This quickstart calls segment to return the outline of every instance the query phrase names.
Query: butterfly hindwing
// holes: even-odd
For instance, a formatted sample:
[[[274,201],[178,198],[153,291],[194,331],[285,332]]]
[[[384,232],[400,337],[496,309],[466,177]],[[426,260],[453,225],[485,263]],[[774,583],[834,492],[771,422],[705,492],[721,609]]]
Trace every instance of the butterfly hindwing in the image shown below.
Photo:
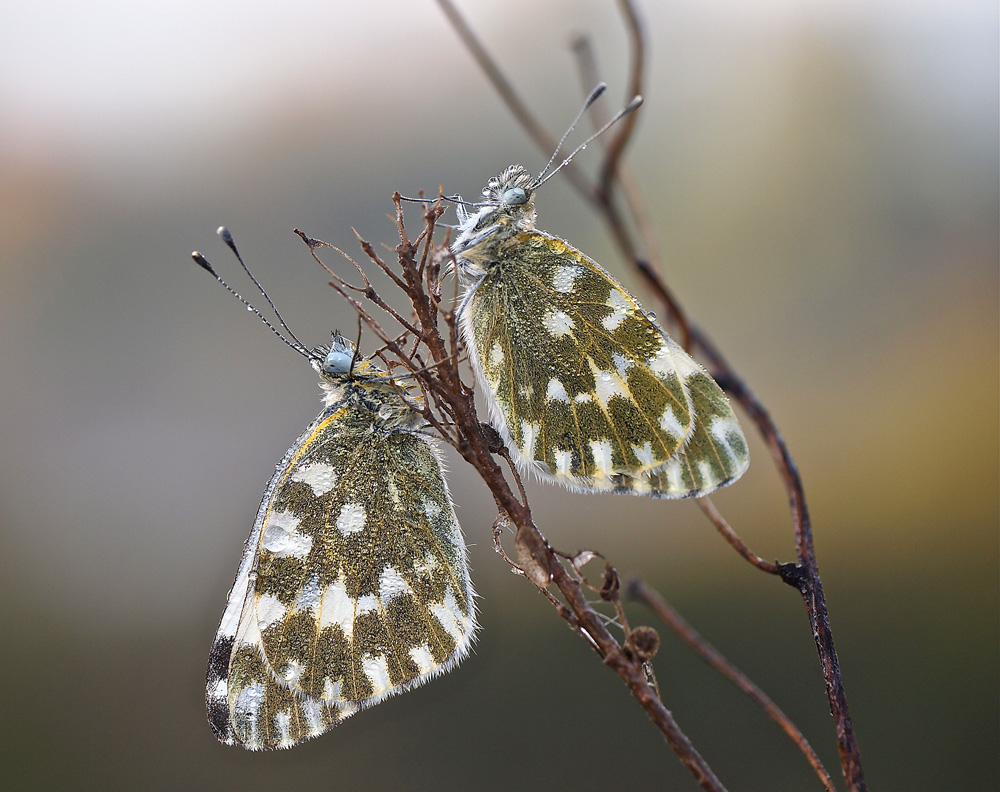
[[[646,314],[636,300],[598,264],[558,238],[535,229],[530,177],[515,166],[489,183],[484,210],[465,219],[453,250],[469,288],[460,309],[463,332],[474,364],[485,385],[492,418],[520,464],[543,478],[579,490],[637,492],[663,497],[683,497],[705,494],[741,476],[748,462],[747,444],[725,395],[709,375]]]
[[[208,685],[209,720],[221,740],[251,748],[287,747],[326,730],[354,712],[447,671],[468,654],[475,625],[465,548],[435,446],[395,385],[345,375],[327,389],[328,406],[285,457],[266,492],[211,656]]]

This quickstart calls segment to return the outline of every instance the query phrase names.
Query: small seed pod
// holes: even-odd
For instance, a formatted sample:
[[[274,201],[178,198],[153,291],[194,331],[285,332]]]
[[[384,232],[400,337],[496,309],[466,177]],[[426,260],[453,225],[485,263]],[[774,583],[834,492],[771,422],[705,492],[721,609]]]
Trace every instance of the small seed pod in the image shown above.
[[[625,643],[625,650],[641,662],[647,662],[655,656],[659,648],[660,638],[655,628],[641,625],[633,629],[629,634]]]

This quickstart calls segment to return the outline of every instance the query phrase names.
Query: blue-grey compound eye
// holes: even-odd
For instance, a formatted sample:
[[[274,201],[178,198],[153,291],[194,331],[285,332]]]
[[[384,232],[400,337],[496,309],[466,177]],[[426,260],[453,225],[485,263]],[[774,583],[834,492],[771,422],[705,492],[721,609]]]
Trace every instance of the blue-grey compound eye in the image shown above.
[[[345,374],[349,372],[353,355],[342,350],[332,349],[328,354],[324,360],[322,367],[326,373],[335,374]]]
[[[501,199],[501,203],[508,206],[521,205],[527,203],[528,198],[524,189],[519,187],[514,187],[505,191]]]

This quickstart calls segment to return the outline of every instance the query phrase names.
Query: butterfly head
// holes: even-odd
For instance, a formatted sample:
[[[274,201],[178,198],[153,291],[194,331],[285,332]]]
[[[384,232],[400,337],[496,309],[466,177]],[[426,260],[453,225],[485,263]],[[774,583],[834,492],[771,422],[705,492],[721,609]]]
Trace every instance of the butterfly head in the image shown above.
[[[458,204],[459,233],[452,247],[453,252],[459,259],[459,274],[477,280],[482,274],[483,258],[490,259],[495,246],[516,234],[532,230],[535,222],[534,193],[539,180],[520,165],[512,165],[490,180],[482,191],[484,200],[473,205],[474,211],[470,211],[462,204]]]
[[[313,350],[309,361],[324,381],[334,383],[357,379],[385,377],[386,372],[367,359],[358,354],[354,344],[338,332],[334,332],[329,346],[322,346]]]
[[[379,418],[388,425],[397,426],[405,423],[418,422],[414,410],[419,409],[423,402],[423,398],[414,384],[394,376],[374,363],[373,359],[360,356],[354,343],[335,331],[329,346],[318,347],[311,352],[310,361],[313,367],[320,375],[324,401],[328,405],[340,402],[346,398],[363,404],[379,414]]]
[[[484,204],[488,208],[492,208],[497,211],[503,211],[512,215],[532,207],[534,190],[537,185],[537,179],[520,165],[511,165],[497,176],[490,179],[487,185],[482,191],[485,200]]]

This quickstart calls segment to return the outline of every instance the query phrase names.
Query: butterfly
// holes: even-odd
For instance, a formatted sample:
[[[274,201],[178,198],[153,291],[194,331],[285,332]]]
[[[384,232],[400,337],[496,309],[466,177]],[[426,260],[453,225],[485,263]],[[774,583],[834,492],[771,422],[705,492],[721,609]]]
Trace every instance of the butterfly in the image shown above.
[[[576,491],[614,491],[673,498],[705,495],[738,479],[749,462],[746,440],[725,394],[714,380],[664,331],[621,284],[593,260],[559,238],[535,227],[535,191],[554,172],[535,177],[520,165],[512,165],[490,180],[482,192],[484,200],[469,206],[457,201],[458,233],[451,249],[460,281],[466,286],[458,311],[462,333],[477,379],[484,384],[491,419],[521,469]]]
[[[360,709],[415,687],[453,668],[468,654],[477,627],[464,541],[444,475],[439,450],[420,412],[421,396],[369,360],[359,359],[353,343],[335,333],[330,346],[307,351],[289,330],[294,342],[284,338],[255,308],[233,292],[291,347],[305,356],[319,374],[325,408],[283,457],[265,491],[209,659],[206,692],[207,718],[219,741],[252,749],[284,748],[323,733]],[[194,260],[229,288],[198,252]],[[229,232],[218,231],[239,258]]]

